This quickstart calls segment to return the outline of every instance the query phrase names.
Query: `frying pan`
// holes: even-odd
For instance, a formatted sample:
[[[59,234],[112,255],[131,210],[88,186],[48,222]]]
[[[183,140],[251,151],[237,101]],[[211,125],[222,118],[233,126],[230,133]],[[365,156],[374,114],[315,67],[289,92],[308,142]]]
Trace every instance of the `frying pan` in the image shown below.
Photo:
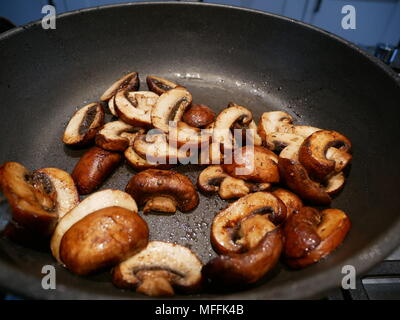
[[[187,3],[136,3],[93,8],[60,15],[57,19],[56,30],[43,30],[39,21],[0,35],[0,57],[1,137],[0,162],[17,161],[32,169],[53,166],[70,172],[84,150],[72,150],[63,146],[60,139],[66,123],[77,107],[98,99],[102,92],[125,72],[138,71],[142,78],[142,88],[147,88],[143,80],[148,73],[163,76],[184,85],[192,92],[195,102],[207,104],[219,111],[231,101],[249,107],[257,119],[264,111],[283,110],[295,117],[296,122],[339,131],[351,139],[354,146],[353,163],[345,189],[334,201],[332,206],[345,210],[352,220],[353,227],[341,248],[319,263],[299,271],[292,271],[280,264],[262,281],[252,286],[233,291],[212,291],[175,298],[267,299],[315,298],[342,282],[342,266],[353,265],[358,276],[387,256],[400,242],[400,198],[398,194],[399,168],[399,116],[400,86],[395,74],[382,64],[353,45],[333,35],[297,21],[258,11],[218,5]],[[0,285],[6,289],[26,297],[57,299],[63,298],[82,299],[116,298],[142,299],[147,297],[114,288],[107,272],[89,277],[78,277],[57,265],[49,253],[26,248],[1,238],[0,243]],[[151,239],[173,241],[190,247],[205,262],[215,255],[209,243],[209,226],[214,215],[228,204],[217,197],[201,197],[200,205],[194,212],[187,214],[145,216],[150,228]],[[134,171],[124,164],[101,187],[123,189]],[[42,290],[41,283],[43,265],[56,265],[57,290]],[[200,171],[194,167],[188,166],[179,168],[194,181]],[[1,220],[3,226],[10,209],[3,202]]]

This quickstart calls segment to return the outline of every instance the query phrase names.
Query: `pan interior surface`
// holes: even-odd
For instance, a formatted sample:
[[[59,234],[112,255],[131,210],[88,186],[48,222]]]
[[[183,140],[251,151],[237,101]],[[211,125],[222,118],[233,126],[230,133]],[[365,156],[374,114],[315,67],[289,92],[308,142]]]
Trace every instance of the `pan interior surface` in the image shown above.
[[[57,19],[57,30],[42,30],[39,22],[0,37],[0,95],[2,102],[0,134],[2,138],[0,162],[19,161],[29,168],[56,167],[70,172],[85,150],[74,150],[62,145],[61,136],[70,117],[78,107],[97,100],[108,86],[125,73],[138,71],[141,78],[141,88],[146,90],[145,77],[150,74],[162,76],[186,86],[193,96],[195,103],[203,103],[220,112],[231,101],[250,108],[257,122],[264,111],[281,110],[290,113],[298,124],[305,124],[338,131],[350,138],[354,147],[353,164],[344,190],[331,205],[348,213],[352,222],[352,228],[343,245],[327,259],[302,271],[291,271],[279,264],[261,283],[238,291],[210,292],[177,298],[262,298],[305,298],[314,296],[331,287],[340,285],[342,266],[351,264],[361,273],[389,254],[400,243],[399,198],[396,194],[398,182],[399,136],[398,123],[400,92],[399,84],[384,68],[350,45],[316,29],[277,16],[222,6],[172,3],[160,4],[153,3],[110,6],[63,15]],[[60,266],[56,266],[57,276],[57,291],[42,290],[42,266],[56,263],[49,253],[22,247],[5,239],[0,239],[1,286],[30,297],[49,298],[147,298],[132,292],[119,290],[113,287],[108,273],[82,278],[72,274]],[[143,217],[149,224],[151,239],[175,242],[190,247],[205,264],[214,254],[209,241],[210,224],[214,215],[229,204],[217,196],[201,196],[199,207],[191,213],[170,215],[148,215]],[[101,187],[123,189],[135,171],[123,164]],[[175,169],[186,174],[195,182],[200,170],[192,165]],[[9,209],[3,201],[0,205],[0,227],[4,226]]]

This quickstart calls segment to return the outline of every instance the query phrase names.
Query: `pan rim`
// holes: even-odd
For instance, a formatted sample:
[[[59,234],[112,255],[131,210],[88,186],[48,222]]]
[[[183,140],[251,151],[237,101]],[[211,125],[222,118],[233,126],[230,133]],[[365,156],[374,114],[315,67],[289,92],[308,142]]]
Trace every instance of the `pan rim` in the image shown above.
[[[23,297],[41,299],[132,299],[139,300],[152,298],[144,296],[137,297],[133,295],[129,297],[124,297],[120,294],[108,294],[88,292],[71,286],[60,285],[57,291],[38,290],[38,278],[32,275],[28,275],[20,270],[13,267],[6,262],[0,260],[0,266],[2,270],[0,274],[0,282],[3,287]],[[314,31],[324,35],[349,47],[377,66],[400,87],[400,79],[394,71],[378,59],[345,39],[319,28],[297,20],[262,11],[234,6],[208,3],[178,2],[136,2],[134,3],[123,3],[86,8],[60,14],[56,17],[60,19],[83,13],[122,7],[139,6],[201,6],[213,8],[223,8],[242,11],[252,14],[258,14],[283,20]],[[215,297],[219,299],[281,299],[314,298],[320,296],[324,292],[340,284],[341,273],[333,266],[314,275],[307,276],[292,283],[286,281],[279,287],[274,288],[274,296],[267,292],[252,291],[243,291],[226,294]],[[394,225],[389,228],[387,234],[383,234],[376,237],[369,246],[362,248],[358,253],[343,261],[343,265],[352,264],[356,268],[358,275],[363,274],[385,258],[400,244],[400,218]],[[41,24],[41,19],[10,30],[0,35],[0,42],[19,33],[37,26]],[[195,295],[193,296],[179,296],[178,299],[210,299],[210,296]],[[320,285],[310,287],[310,279]],[[9,281],[11,275],[14,282]]]

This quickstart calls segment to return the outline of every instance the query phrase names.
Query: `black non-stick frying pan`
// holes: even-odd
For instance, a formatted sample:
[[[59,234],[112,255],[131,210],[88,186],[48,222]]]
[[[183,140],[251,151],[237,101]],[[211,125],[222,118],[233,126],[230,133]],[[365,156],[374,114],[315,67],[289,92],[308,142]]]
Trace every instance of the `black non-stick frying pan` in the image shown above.
[[[51,166],[71,171],[83,151],[65,148],[60,140],[66,123],[77,107],[98,100],[103,91],[124,73],[137,70],[142,77],[142,88],[147,87],[143,81],[148,74],[160,75],[184,85],[192,92],[195,102],[207,104],[219,111],[231,101],[249,107],[257,119],[264,111],[283,110],[295,117],[296,122],[339,131],[351,139],[354,146],[353,163],[345,189],[331,205],[346,211],[352,220],[353,226],[343,245],[326,259],[315,265],[299,271],[288,270],[284,265],[279,265],[260,283],[238,291],[220,292],[207,291],[187,298],[236,298],[240,299],[295,298],[315,297],[332,287],[341,285],[343,265],[353,265],[359,275],[388,255],[400,242],[399,150],[400,86],[395,74],[382,64],[353,45],[328,33],[296,21],[261,12],[218,5],[170,3],[136,3],[95,8],[64,14],[57,18],[56,30],[42,30],[40,22],[14,29],[0,36],[0,69],[1,137],[0,162],[19,161],[31,169]],[[41,283],[43,265],[56,263],[49,253],[26,248],[13,243],[6,239],[0,239],[0,285],[22,296],[42,298],[147,298],[132,292],[119,290],[112,286],[108,273],[87,277],[78,277],[57,265],[57,290],[42,290]],[[151,238],[176,242],[189,246],[205,263],[214,255],[209,242],[209,226],[214,215],[228,204],[217,197],[201,197],[201,203],[194,212],[187,214],[145,216],[150,228]],[[124,164],[101,186],[123,189],[134,172]],[[199,170],[191,166],[178,169],[196,180]],[[8,209],[4,202],[1,206],[1,224],[4,225]]]

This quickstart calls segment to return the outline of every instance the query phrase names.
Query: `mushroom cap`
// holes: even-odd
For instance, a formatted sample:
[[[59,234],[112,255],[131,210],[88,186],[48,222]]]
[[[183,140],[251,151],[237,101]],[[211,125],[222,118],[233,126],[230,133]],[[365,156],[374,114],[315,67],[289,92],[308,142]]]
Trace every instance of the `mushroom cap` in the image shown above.
[[[145,131],[141,128],[137,128],[122,121],[114,121],[106,124],[99,130],[96,136],[95,141],[96,145],[106,150],[113,151],[124,151],[128,147],[130,143],[130,139],[126,136],[123,135],[123,133],[134,133],[136,130],[136,133],[142,133]]]
[[[220,197],[225,200],[229,199],[240,198],[250,193],[250,189],[246,182],[244,180],[228,176],[224,179],[223,180],[220,185],[219,192]]]
[[[0,188],[5,197],[8,201],[12,211],[12,218],[19,227],[34,235],[41,237],[47,237],[51,235],[59,218],[78,203],[79,199],[74,183],[68,173],[59,169],[51,168],[41,169],[31,173],[22,165],[16,162],[6,162],[0,168]]]
[[[102,101],[106,101],[112,98],[117,92],[121,90],[134,91],[138,90],[140,85],[139,76],[137,72],[133,72],[124,76],[112,84],[103,94],[100,99]]]
[[[326,192],[324,187],[317,182],[311,180],[306,170],[299,162],[292,160],[283,158],[279,158],[278,164],[279,168],[280,176],[287,186],[304,200],[310,201],[315,204],[328,205],[330,204],[332,200],[328,193]]]
[[[325,184],[325,190],[330,196],[334,196],[335,195],[343,189],[345,182],[345,177],[342,171],[333,175],[328,178]]]
[[[278,156],[266,148],[259,146],[245,146],[235,151],[231,164],[225,163],[222,166],[225,172],[234,177],[248,181],[268,183],[275,183],[279,182]]]
[[[177,87],[162,94],[157,101],[151,113],[151,121],[154,127],[160,130],[165,133],[168,133],[170,129],[170,122],[176,122],[180,121],[185,111],[192,102],[192,96],[189,91],[182,87]]]
[[[92,194],[82,201],[65,215],[59,222],[56,227],[52,236],[50,247],[53,255],[57,260],[58,262],[63,263],[60,258],[59,251],[61,241],[64,234],[77,222],[89,214],[101,209],[108,207],[118,206],[137,213],[137,206],[135,200],[127,193],[117,190],[106,189]]]
[[[137,201],[138,205],[146,205],[152,198],[159,197],[168,198],[173,200],[182,212],[188,212],[195,208],[199,202],[199,196],[194,186],[188,177],[173,171],[168,170],[148,169],[133,176],[126,187],[126,191]]]
[[[277,225],[283,222],[286,218],[286,208],[284,204],[279,198],[268,192],[257,192],[245,196],[232,203],[225,209],[218,213],[214,218],[211,228],[211,242],[215,250],[219,253],[241,252],[244,248],[240,241],[240,228],[242,223],[247,219],[253,218],[258,215],[264,218],[267,222],[262,224],[260,230],[249,230],[250,235],[243,235],[242,238],[246,236],[247,238],[252,237],[251,233],[254,232],[254,237],[259,238],[251,241],[252,244],[257,243],[264,234],[266,230],[270,231],[271,223]]]
[[[284,232],[286,240],[284,251],[285,255],[285,261],[291,268],[302,268],[319,261],[328,255],[340,245],[343,241],[351,227],[351,223],[347,215],[342,211],[338,209],[326,209],[321,212],[313,208],[307,207],[303,207],[300,212],[292,215],[287,221],[284,228]]]
[[[281,200],[285,205],[287,209],[287,220],[293,213],[297,213],[303,206],[303,204],[300,198],[295,194],[294,193],[282,188],[279,188],[275,190],[271,193],[273,194]]]
[[[204,128],[214,122],[216,115],[214,111],[209,107],[203,104],[192,104],[185,112],[183,115],[182,120],[187,124],[190,126],[198,128]]]
[[[201,276],[202,263],[191,250],[183,246],[166,242],[158,241],[150,241],[145,249],[121,263],[113,269],[112,281],[117,287],[124,288],[137,288],[136,291],[152,296],[170,295],[174,294],[174,288],[187,292],[197,291],[200,287],[202,282],[202,274]]]
[[[219,189],[219,187],[222,182],[228,175],[228,174],[224,172],[222,166],[218,165],[210,165],[201,172],[198,177],[197,184],[198,187],[202,192],[209,193],[217,192]]]
[[[147,245],[149,232],[147,224],[137,213],[117,206],[103,208],[93,212],[79,220],[67,230],[62,238],[60,246],[60,256],[66,267],[75,274],[84,275],[116,265],[139,251]]]
[[[167,91],[168,91],[177,87],[179,85],[167,79],[166,79],[152,75],[146,76],[146,80],[149,90],[154,92],[159,95],[161,95]]]
[[[244,253],[229,253],[215,258],[211,260],[203,267],[202,272],[205,278],[209,279],[214,283],[222,285],[242,285],[254,283],[260,279],[278,263],[281,254],[284,241],[281,229],[278,227],[271,231],[267,232],[254,248]]]
[[[336,165],[334,160],[327,159],[326,155],[328,148],[335,147],[346,153],[350,153],[351,149],[351,142],[343,135],[335,131],[323,130],[315,132],[305,139],[299,150],[299,161],[306,169],[310,176],[320,181],[324,181],[325,178],[334,171]]]
[[[130,124],[134,126],[139,126],[150,127],[152,123],[151,114],[159,98],[158,94],[148,91],[139,91],[133,92],[125,90],[120,90],[115,96],[114,103],[115,111],[120,119],[126,123]]]
[[[63,142],[68,145],[77,146],[82,146],[86,145],[91,142],[94,138],[97,132],[104,123],[104,110],[102,106],[98,103],[92,103],[83,107],[74,113],[66,127],[63,137]]]

